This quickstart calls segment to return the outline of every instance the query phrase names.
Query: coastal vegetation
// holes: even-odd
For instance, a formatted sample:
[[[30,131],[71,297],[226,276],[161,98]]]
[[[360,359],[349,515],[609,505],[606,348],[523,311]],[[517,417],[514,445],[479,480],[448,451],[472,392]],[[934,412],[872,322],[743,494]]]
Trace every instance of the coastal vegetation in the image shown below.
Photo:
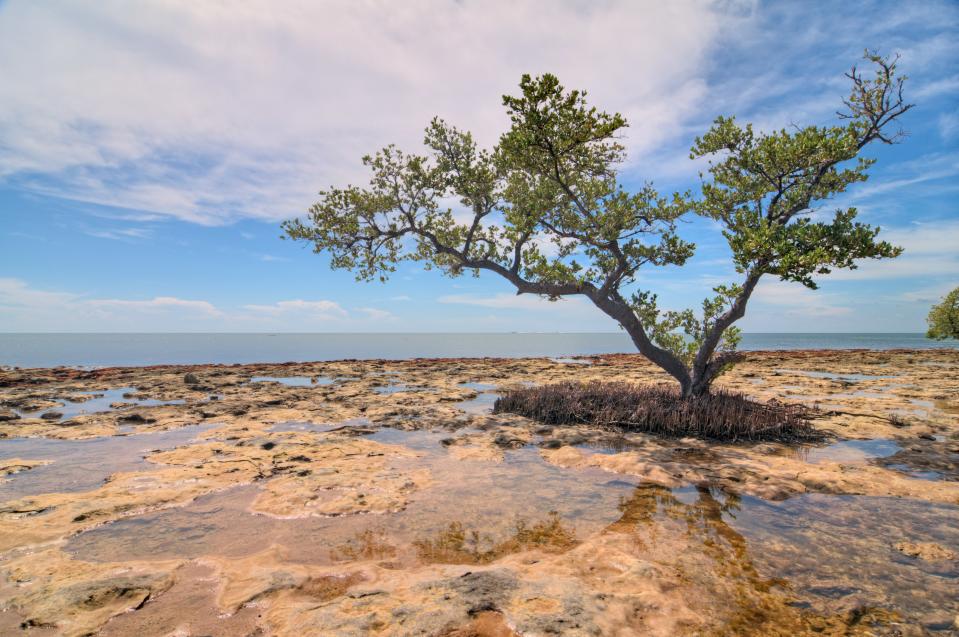
[[[926,337],[938,340],[959,339],[959,286],[945,296],[940,303],[933,306],[927,318],[928,328]]]
[[[760,133],[730,117],[721,117],[692,145],[691,158],[712,157],[699,199],[687,193],[663,197],[648,185],[636,192],[625,191],[618,172],[626,157],[619,139],[628,124],[621,115],[605,113],[588,104],[585,91],[566,91],[554,75],[521,78],[521,95],[502,98],[512,123],[493,150],[480,150],[471,135],[435,118],[424,136],[429,155],[408,154],[391,145],[363,160],[373,173],[368,185],[324,190],[305,222],[297,218],[283,224],[287,237],[311,242],[317,252],[329,252],[333,268],[352,268],[360,280],[386,279],[400,261],[419,261],[453,276],[489,270],[511,282],[518,292],[553,298],[583,295],[625,329],[639,350],[678,381],[684,397],[708,393],[712,381],[737,360],[738,331],[735,327],[762,276],[770,275],[816,289],[815,277],[840,268],[856,268],[856,259],[896,257],[902,250],[877,238],[879,229],[856,221],[855,208],[839,209],[826,221],[814,206],[864,180],[873,161],[860,154],[872,142],[895,143],[903,134],[889,130],[911,106],[903,101],[903,77],[896,74],[896,60],[866,52],[866,59],[876,67],[870,79],[854,67],[848,75],[852,85],[839,124]],[[715,296],[704,300],[700,311],[661,311],[651,290],[633,288],[641,266],[684,265],[696,248],[677,234],[677,221],[685,214],[701,215],[721,225],[742,281],[715,287]],[[453,198],[467,214],[448,207]]]
[[[400,262],[415,261],[453,276],[491,271],[509,281],[519,294],[536,294],[551,300],[583,295],[624,329],[640,352],[679,382],[678,399],[708,396],[712,382],[740,359],[738,322],[762,277],[770,276],[815,290],[818,278],[836,269],[855,269],[857,260],[897,257],[902,249],[878,238],[879,228],[858,221],[855,207],[826,214],[816,206],[867,178],[873,161],[861,154],[872,143],[895,144],[903,135],[896,121],[912,107],[903,98],[904,77],[897,73],[897,60],[866,51],[865,58],[874,71],[868,76],[855,67],[847,74],[851,87],[835,124],[760,132],[723,115],[692,145],[689,158],[709,161],[698,196],[688,192],[662,196],[650,184],[630,193],[619,176],[627,155],[620,140],[628,124],[621,114],[601,111],[587,102],[585,91],[566,90],[554,75],[522,76],[519,95],[502,98],[512,125],[490,151],[479,148],[472,135],[436,117],[425,131],[426,155],[409,154],[391,145],[362,160],[372,173],[367,186],[332,187],[320,193],[307,218],[284,222],[286,237],[311,243],[315,251],[329,254],[332,267],[352,269],[359,280],[386,280]],[[716,286],[699,310],[663,310],[648,285],[655,276],[638,277],[642,267],[682,266],[694,255],[695,245],[679,235],[678,221],[689,214],[705,218],[720,227],[741,280]]]
[[[675,389],[658,385],[637,385],[621,382],[594,382],[585,383],[569,382],[510,390],[495,402],[494,413],[507,412],[516,413],[550,425],[591,424],[615,429],[681,437],[690,436],[704,439],[727,440],[794,440],[820,437],[810,423],[811,410],[798,405],[773,401],[764,403],[748,399],[744,394],[719,391],[678,400]]]

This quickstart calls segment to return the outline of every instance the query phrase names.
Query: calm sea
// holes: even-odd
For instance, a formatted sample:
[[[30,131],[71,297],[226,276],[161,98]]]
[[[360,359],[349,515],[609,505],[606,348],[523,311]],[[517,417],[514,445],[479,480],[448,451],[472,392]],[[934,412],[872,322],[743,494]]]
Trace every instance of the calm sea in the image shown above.
[[[563,356],[636,351],[624,333],[373,333],[367,334],[295,333],[220,333],[0,334],[0,365],[27,367],[78,366],[134,366],[160,364],[236,363],[306,361],[348,359],[395,359],[445,357],[500,357]],[[749,350],[796,349],[874,349],[959,347],[958,341],[938,342],[926,339],[922,334],[842,333],[744,334],[741,348]]]

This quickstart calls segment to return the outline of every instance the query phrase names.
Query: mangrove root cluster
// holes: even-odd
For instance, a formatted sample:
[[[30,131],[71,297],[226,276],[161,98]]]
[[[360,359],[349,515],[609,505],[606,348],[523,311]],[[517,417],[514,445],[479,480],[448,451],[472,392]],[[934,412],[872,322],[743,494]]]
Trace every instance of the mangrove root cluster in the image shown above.
[[[693,437],[726,441],[749,440],[781,440],[814,439],[820,436],[810,423],[811,412],[807,407],[776,402],[756,402],[739,393],[717,392],[705,395],[683,398],[671,387],[652,385],[641,386],[623,382],[594,382],[584,383],[568,382],[508,391],[495,402],[494,413],[515,413],[551,425],[582,423],[677,437]]]

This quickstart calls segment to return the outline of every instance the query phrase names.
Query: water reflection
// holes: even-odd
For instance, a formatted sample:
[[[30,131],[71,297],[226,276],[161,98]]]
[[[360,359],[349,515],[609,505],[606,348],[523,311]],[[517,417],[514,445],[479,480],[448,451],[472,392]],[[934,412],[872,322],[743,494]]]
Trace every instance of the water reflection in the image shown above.
[[[489,390],[496,389],[497,386],[493,384],[474,382],[460,383],[459,386],[471,389],[480,392],[477,397],[469,400],[454,403],[454,407],[469,414],[488,414],[492,412],[493,406],[499,395]]]
[[[674,547],[675,562],[681,569],[696,568],[696,581],[721,595],[728,595],[728,607],[719,611],[723,615],[721,634],[786,635],[837,631],[848,634],[907,615],[915,618],[931,611],[954,613],[959,609],[954,593],[955,563],[932,567],[904,557],[892,548],[891,538],[915,532],[926,540],[932,537],[956,547],[959,542],[959,532],[947,525],[945,520],[959,512],[959,508],[910,501],[902,510],[902,500],[848,496],[803,496],[778,505],[705,486],[670,489],[653,485],[642,485],[620,505],[621,517],[608,531],[630,533],[642,531],[654,542]],[[889,523],[893,509],[910,519],[906,524]],[[686,539],[676,542],[677,527],[683,532]],[[640,540],[640,550],[650,550]]]
[[[616,519],[619,498],[633,490],[631,483],[609,480],[609,474],[595,469],[576,471],[558,468],[544,461],[537,450],[529,448],[509,451],[501,464],[453,459],[439,442],[443,433],[382,429],[371,437],[381,442],[404,444],[421,452],[420,458],[396,458],[391,465],[398,471],[429,467],[433,484],[410,495],[406,509],[390,515],[350,515],[335,517],[313,517],[290,520],[251,514],[249,509],[260,489],[256,486],[245,486],[202,497],[187,506],[119,520],[78,535],[69,541],[68,550],[81,560],[111,561],[121,554],[126,559],[188,558],[203,555],[250,555],[275,544],[283,547],[291,561],[327,563],[342,559],[342,546],[371,528],[389,537],[388,544],[398,548],[401,563],[419,561],[414,542],[446,532],[453,520],[498,542],[515,534],[521,519],[535,524],[555,513],[565,529],[579,537],[594,533]],[[536,484],[536,489],[523,488],[523,484]]]
[[[182,426],[168,431],[120,436],[112,436],[82,440],[65,440],[41,438],[20,438],[3,440],[0,444],[0,459],[18,458],[34,460],[52,460],[50,464],[12,475],[0,482],[0,502],[44,493],[85,491],[99,487],[110,474],[125,471],[142,471],[157,467],[143,459],[150,451],[174,448],[189,442],[202,433],[213,428],[213,424]]]
[[[512,552],[534,549],[561,553],[579,542],[601,544],[607,534],[631,534],[637,559],[663,564],[682,576],[671,585],[689,586],[689,595],[725,600],[719,608],[726,634],[796,634],[813,630],[827,631],[887,619],[891,610],[914,620],[931,612],[959,613],[955,590],[959,567],[955,561],[928,561],[902,553],[894,547],[904,542],[935,544],[959,552],[959,506],[896,498],[806,494],[781,502],[770,502],[704,485],[671,489],[647,483],[638,486],[601,471],[561,469],[545,462],[535,448],[508,450],[500,463],[453,459],[439,442],[445,433],[380,429],[373,439],[415,448],[419,456],[390,460],[394,471],[429,468],[432,485],[411,493],[405,510],[390,514],[280,519],[249,513],[260,488],[251,485],[205,496],[187,506],[128,518],[87,531],[69,540],[66,550],[80,560],[99,561],[250,555],[278,545],[289,562],[330,564],[374,559],[393,568],[412,568],[424,562],[489,564]]]
[[[434,536],[418,539],[413,542],[419,557],[423,562],[458,564],[488,564],[506,555],[534,549],[549,552],[561,552],[571,548],[577,544],[575,533],[566,526],[556,511],[551,511],[545,519],[529,524],[523,519],[518,520],[513,531],[506,538],[498,539],[479,530],[466,527],[462,522],[454,521]]]
[[[55,398],[62,405],[33,411],[15,410],[21,417],[28,418],[40,417],[44,413],[54,412],[60,415],[55,418],[47,418],[51,420],[62,421],[67,420],[78,415],[108,412],[128,407],[142,407],[184,404],[185,400],[175,400],[165,401],[147,398],[138,398],[135,394],[137,390],[132,386],[99,391],[94,393],[75,394],[71,396]]]
[[[806,370],[778,369],[776,371],[783,373],[791,373],[816,378],[839,381],[848,381],[852,382],[873,380],[890,379],[899,378],[894,375],[870,375],[858,373],[837,373]]]
[[[336,381],[332,378],[321,376],[289,376],[285,377],[263,376],[253,376],[250,381],[255,383],[264,382],[271,382],[294,387],[307,387],[329,385]]]
[[[870,439],[868,440],[842,440],[823,446],[801,445],[787,448],[788,453],[804,461],[815,464],[826,462],[849,463],[863,463],[873,459],[888,457],[898,453],[902,448],[896,441],[889,439]]]

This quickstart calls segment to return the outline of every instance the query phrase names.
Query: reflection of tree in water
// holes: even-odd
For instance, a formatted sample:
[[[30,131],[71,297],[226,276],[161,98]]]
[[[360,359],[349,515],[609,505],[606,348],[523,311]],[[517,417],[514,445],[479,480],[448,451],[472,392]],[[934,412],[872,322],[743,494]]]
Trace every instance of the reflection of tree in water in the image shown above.
[[[499,541],[494,541],[492,537],[481,534],[477,531],[468,529],[460,522],[454,521],[433,537],[428,537],[413,541],[419,558],[425,562],[442,563],[478,564],[489,563],[505,555],[522,551],[536,549],[558,553],[569,549],[578,544],[574,532],[565,526],[557,512],[551,511],[546,518],[531,525],[521,519],[516,522],[509,536]]]
[[[785,580],[764,578],[759,573],[750,554],[747,540],[726,521],[742,509],[739,494],[708,486],[696,486],[696,501],[690,504],[684,502],[671,490],[654,483],[638,486],[629,498],[624,498],[620,504],[621,518],[608,527],[609,531],[626,533],[643,528],[654,543],[662,534],[671,532],[664,524],[673,519],[685,525],[688,547],[676,553],[676,561],[669,565],[678,573],[680,581],[692,587],[701,587],[710,593],[709,599],[715,600],[714,610],[718,615],[717,634],[788,636],[798,634],[843,635],[873,634],[876,623],[885,623],[895,618],[893,614],[880,609],[862,608],[839,615],[820,615],[796,605],[796,600],[789,596]],[[696,566],[692,569],[685,568],[691,562]]]

